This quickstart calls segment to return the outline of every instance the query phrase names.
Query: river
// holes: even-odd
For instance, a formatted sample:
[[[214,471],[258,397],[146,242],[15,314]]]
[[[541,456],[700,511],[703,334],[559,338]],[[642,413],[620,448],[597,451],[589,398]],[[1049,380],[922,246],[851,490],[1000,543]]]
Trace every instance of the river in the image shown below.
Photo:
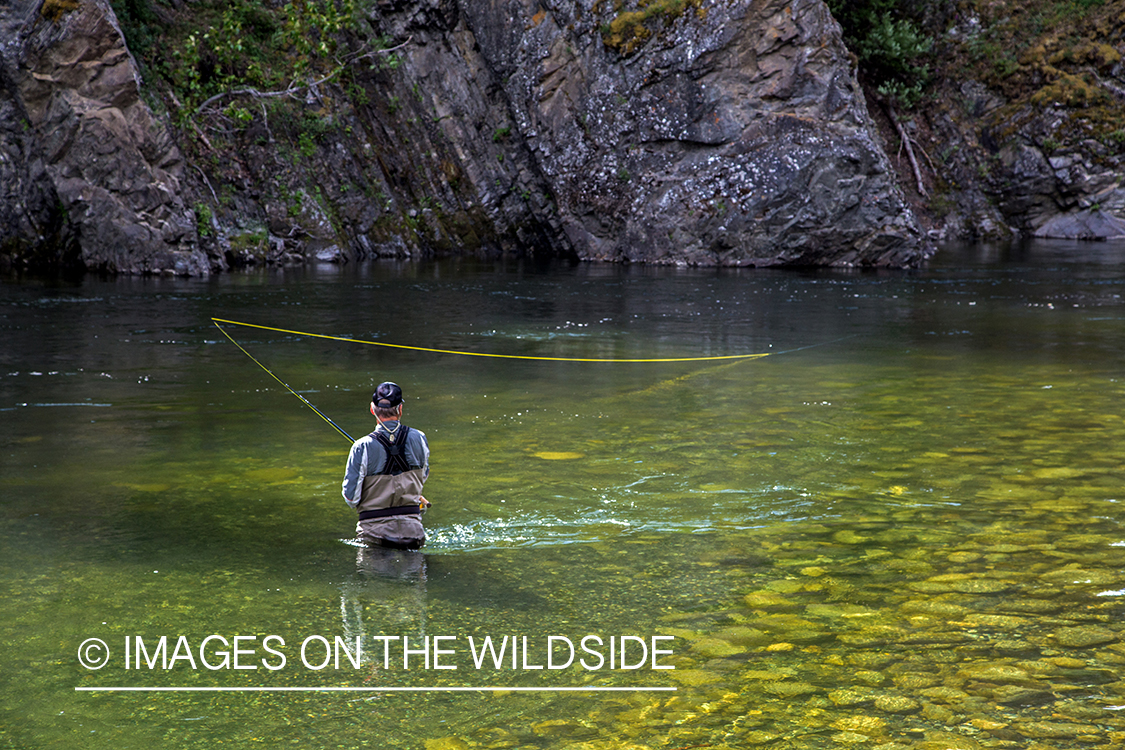
[[[0,526],[1,747],[167,748],[281,746],[363,748],[831,748],[1110,747],[1125,742],[1125,533],[1121,503],[1125,433],[1125,249],[1120,244],[1059,243],[947,247],[927,269],[899,272],[735,270],[464,260],[271,270],[210,278],[2,279]],[[339,496],[348,440],[266,373],[266,367],[352,436],[373,428],[366,404],[379,381],[396,380],[406,393],[405,422],[427,433],[432,452],[424,554],[376,554],[353,545],[354,515]],[[757,354],[768,356],[663,362],[562,361],[700,358]]]

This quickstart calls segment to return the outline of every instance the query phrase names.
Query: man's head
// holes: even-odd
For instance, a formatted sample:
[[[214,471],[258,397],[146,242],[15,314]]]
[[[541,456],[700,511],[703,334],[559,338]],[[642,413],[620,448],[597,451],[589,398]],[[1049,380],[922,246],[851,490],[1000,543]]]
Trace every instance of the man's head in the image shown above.
[[[401,388],[397,384],[388,381],[380,384],[372,396],[371,411],[374,416],[381,420],[390,419],[397,419],[401,416],[403,400]]]

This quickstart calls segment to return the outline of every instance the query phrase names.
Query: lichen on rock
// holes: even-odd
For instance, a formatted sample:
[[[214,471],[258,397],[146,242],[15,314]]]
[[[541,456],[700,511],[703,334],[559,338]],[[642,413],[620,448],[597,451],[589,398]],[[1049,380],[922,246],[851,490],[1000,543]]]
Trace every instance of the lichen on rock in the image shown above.
[[[603,261],[695,265],[910,266],[927,257],[930,248],[898,185],[868,112],[840,32],[822,0],[739,0],[706,6],[693,0],[452,2],[384,3],[367,7],[361,23],[336,32],[351,61],[376,60],[392,39],[395,63],[310,72],[309,83],[270,110],[257,89],[229,90],[206,112],[176,96],[174,77],[149,81],[151,95],[179,114],[176,128],[142,98],[139,72],[107,0],[93,0],[46,18],[25,1],[0,12],[17,39],[5,45],[2,68],[31,131],[23,136],[8,125],[0,142],[11,143],[20,180],[16,203],[40,208],[14,223],[0,245],[48,243],[33,226],[50,220],[87,266],[119,271],[198,274],[240,263],[465,253],[532,253]]]

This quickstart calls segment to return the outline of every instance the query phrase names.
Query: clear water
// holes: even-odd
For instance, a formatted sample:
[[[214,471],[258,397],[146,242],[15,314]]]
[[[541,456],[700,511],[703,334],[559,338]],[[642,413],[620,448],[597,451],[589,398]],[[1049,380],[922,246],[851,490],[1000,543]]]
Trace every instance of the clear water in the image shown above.
[[[948,248],[928,270],[898,273],[734,271],[462,261],[280,271],[203,280],[87,278],[76,284],[6,278],[0,286],[0,645],[0,747],[174,748],[228,746],[459,748],[914,747],[1111,747],[1125,742],[1125,531],[1122,527],[1125,363],[1125,247],[1051,242],[1014,249]],[[213,316],[287,329],[431,348],[547,357],[644,358],[770,353],[765,359],[645,364],[576,363],[451,356],[227,327],[249,352],[354,436],[373,427],[365,406],[375,383],[395,379],[407,393],[406,422],[427,432],[433,453],[424,556],[370,556],[348,543],[355,519],[338,494],[348,442],[227,341],[209,320]],[[658,663],[675,670],[474,667],[467,639],[528,637],[527,666],[542,664],[547,636],[671,636]],[[164,637],[198,651],[207,636],[243,637],[242,669],[208,669],[183,657],[169,668],[124,669],[124,639]],[[87,692],[75,687],[380,687],[677,687],[676,692]],[[446,637],[448,669],[402,668],[399,647],[385,666],[378,636]],[[313,635],[365,643],[367,659],[316,670],[299,663],[300,642]],[[86,638],[104,639],[112,656],[102,670],[84,669],[77,654]],[[268,634],[285,639],[286,667],[266,669]]]

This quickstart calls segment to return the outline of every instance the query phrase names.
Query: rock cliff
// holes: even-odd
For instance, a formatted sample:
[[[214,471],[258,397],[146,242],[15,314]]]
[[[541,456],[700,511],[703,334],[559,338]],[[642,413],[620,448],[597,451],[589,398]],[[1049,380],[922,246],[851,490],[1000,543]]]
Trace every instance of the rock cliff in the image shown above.
[[[935,44],[926,61],[932,72],[926,92],[912,112],[902,112],[904,129],[921,149],[923,194],[904,159],[892,159],[915,213],[934,239],[1003,240],[1028,237],[1105,240],[1125,238],[1125,34],[1125,15],[1121,2],[1080,2],[1063,4],[1041,0],[1028,0],[1016,11],[1013,3],[973,1],[954,4],[933,2],[918,4],[928,11],[915,17]],[[882,123],[887,140],[897,145],[899,137],[889,123]]]
[[[142,88],[138,65],[106,0],[21,0],[0,7],[5,41],[0,50],[0,244],[14,262],[73,262],[111,271],[201,274],[239,264],[455,253],[538,253],[592,260],[714,265],[907,266],[930,252],[872,122],[839,30],[822,0],[728,0],[712,3],[654,0],[631,6],[596,0],[377,0],[363,11],[363,24],[349,32],[350,63],[276,98],[257,90],[226,96],[209,108],[183,107],[178,120],[164,114],[181,106],[173,90],[152,79]],[[395,65],[374,63],[393,48]]]
[[[6,197],[0,243],[32,258],[48,254],[47,261],[60,262],[76,255],[84,266],[112,271],[157,272],[167,269],[179,274],[205,274],[210,266],[196,242],[194,217],[186,205],[181,180],[184,163],[164,124],[158,121],[140,97],[140,80],[113,13],[104,0],[52,6],[23,0],[2,8],[5,43],[0,52],[0,90],[5,98],[0,103],[0,146]]]
[[[599,3],[495,0],[465,4],[466,25],[475,30],[481,53],[504,84],[517,127],[548,184],[569,241],[581,258],[716,265],[830,264],[904,265],[919,257],[918,232],[872,130],[866,107],[835,24],[821,0],[758,0],[707,5],[680,3],[653,31],[628,12],[598,12]]]

